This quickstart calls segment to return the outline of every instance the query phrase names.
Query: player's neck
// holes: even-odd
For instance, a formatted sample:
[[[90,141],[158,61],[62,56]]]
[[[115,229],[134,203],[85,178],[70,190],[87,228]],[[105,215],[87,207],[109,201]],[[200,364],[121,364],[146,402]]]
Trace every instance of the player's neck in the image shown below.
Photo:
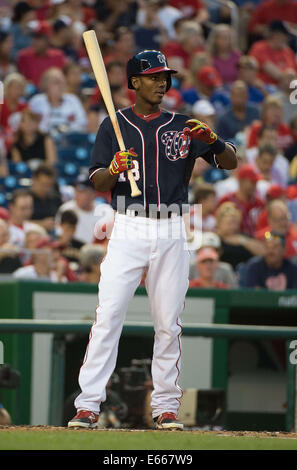
[[[137,114],[145,116],[149,116],[147,115],[158,113],[160,110],[160,108],[158,104],[152,104],[145,102],[140,102],[137,100],[135,105],[134,105],[133,109]]]

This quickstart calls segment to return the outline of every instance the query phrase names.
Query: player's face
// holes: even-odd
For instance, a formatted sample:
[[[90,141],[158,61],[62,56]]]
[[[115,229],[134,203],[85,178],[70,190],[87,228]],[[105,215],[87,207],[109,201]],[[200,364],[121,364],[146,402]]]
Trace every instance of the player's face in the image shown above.
[[[160,104],[164,95],[166,91],[167,83],[168,72],[160,72],[155,74],[145,75],[139,76],[135,78],[134,84],[138,98],[140,98],[146,102],[152,104]]]

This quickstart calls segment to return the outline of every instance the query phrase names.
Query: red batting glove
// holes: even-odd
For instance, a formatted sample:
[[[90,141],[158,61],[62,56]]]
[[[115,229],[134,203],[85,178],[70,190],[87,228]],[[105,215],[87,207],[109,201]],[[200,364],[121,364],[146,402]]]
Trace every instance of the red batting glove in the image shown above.
[[[198,120],[194,119],[190,119],[186,121],[186,124],[190,126],[191,128],[192,129],[186,128],[185,127],[184,134],[186,135],[190,137],[190,138],[194,138],[208,144],[213,144],[218,138],[218,136],[204,123]]]
[[[139,155],[135,153],[134,148],[130,148],[129,150],[120,151],[116,152],[112,161],[109,167],[109,171],[111,175],[115,175],[131,169],[134,168],[134,164],[132,158],[134,158],[138,156]]]

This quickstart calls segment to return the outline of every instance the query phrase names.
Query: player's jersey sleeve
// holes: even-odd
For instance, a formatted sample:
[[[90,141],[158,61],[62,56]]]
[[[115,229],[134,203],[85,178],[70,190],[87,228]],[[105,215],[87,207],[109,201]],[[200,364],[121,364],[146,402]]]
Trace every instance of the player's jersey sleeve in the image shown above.
[[[108,168],[113,158],[114,154],[113,150],[112,127],[109,117],[107,116],[101,124],[99,128],[93,148],[91,155],[91,159],[89,171],[89,175],[90,179],[99,169],[104,169]]]

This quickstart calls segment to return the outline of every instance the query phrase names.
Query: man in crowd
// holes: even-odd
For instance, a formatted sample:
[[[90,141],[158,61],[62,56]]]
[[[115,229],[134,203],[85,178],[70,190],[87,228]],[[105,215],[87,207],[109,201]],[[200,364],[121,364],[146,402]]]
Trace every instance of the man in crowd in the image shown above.
[[[292,261],[285,258],[286,243],[285,238],[282,234],[273,231],[266,233],[265,242],[265,253],[263,257],[257,258],[253,258],[249,261],[248,261],[243,283],[244,287],[257,288],[282,291],[288,289],[297,289],[297,265]]]
[[[33,172],[31,193],[33,198],[33,206],[32,221],[40,225],[49,233],[54,230],[55,222],[55,217],[59,207],[62,202],[60,196],[55,190],[56,173],[54,168],[46,164],[42,164]]]
[[[237,133],[243,130],[255,120],[259,119],[259,109],[254,105],[248,103],[248,89],[246,83],[240,80],[236,80],[231,87],[231,105],[219,118],[216,125],[216,129],[219,134],[223,136],[224,139],[234,139]]]
[[[275,232],[280,234],[284,237],[285,243],[285,256],[289,258],[297,256],[297,231],[293,224],[291,223],[290,218],[290,213],[287,204],[284,200],[275,199],[268,204],[267,208],[268,226],[256,232],[256,237],[260,240],[265,239],[265,234],[269,232]]]

